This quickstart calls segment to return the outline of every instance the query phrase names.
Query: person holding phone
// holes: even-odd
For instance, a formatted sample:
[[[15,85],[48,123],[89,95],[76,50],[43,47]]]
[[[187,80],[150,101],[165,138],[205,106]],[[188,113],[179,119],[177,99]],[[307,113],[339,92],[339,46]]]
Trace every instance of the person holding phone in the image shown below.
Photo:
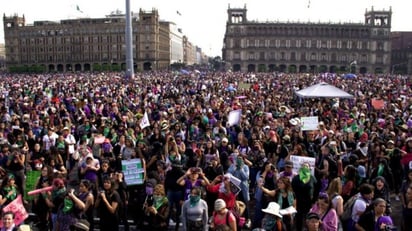
[[[190,192],[192,188],[197,187],[206,186],[210,184],[209,180],[206,177],[201,168],[197,167],[193,167],[189,169],[188,169],[186,173],[181,177],[177,180],[177,184],[178,184],[185,187],[185,191],[184,198],[185,200],[189,199]]]

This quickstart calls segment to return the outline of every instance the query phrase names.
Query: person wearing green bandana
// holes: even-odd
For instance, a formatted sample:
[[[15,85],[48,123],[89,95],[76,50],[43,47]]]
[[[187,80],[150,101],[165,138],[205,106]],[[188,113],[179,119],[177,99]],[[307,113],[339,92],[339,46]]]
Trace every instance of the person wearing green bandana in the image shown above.
[[[148,200],[144,203],[145,221],[143,224],[144,226],[142,230],[159,231],[168,231],[169,204],[166,195],[164,186],[161,184],[157,184],[153,190],[153,195],[152,199]]]
[[[303,224],[305,216],[311,208],[313,200],[314,189],[316,184],[316,178],[312,175],[309,163],[305,162],[306,163],[302,163],[297,175],[292,179],[292,188],[295,193],[296,203],[296,208],[297,212],[295,218],[296,230],[303,230]]]
[[[185,201],[182,207],[182,219],[183,231],[208,231],[208,206],[206,202],[201,197],[201,189],[198,187],[193,187],[190,193],[189,199]]]
[[[60,206],[57,212],[57,221],[56,225],[58,230],[61,231],[70,231],[70,227],[75,224],[76,224],[78,219],[76,218],[79,218],[83,212],[85,208],[85,206],[84,202],[79,199],[75,194],[75,190],[71,189],[66,195],[64,198],[63,202]]]
[[[4,179],[2,182],[0,189],[0,206],[3,207],[7,205],[14,200],[17,196],[19,194],[14,175],[9,173]]]

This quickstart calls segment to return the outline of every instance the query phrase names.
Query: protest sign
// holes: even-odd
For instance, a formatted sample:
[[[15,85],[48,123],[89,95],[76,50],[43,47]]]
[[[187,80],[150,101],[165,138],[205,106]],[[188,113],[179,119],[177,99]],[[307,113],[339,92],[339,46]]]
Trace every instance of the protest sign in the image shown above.
[[[311,171],[312,175],[314,175],[315,164],[316,160],[314,157],[306,157],[300,156],[292,155],[291,154],[290,159],[293,163],[293,172],[297,174],[300,168],[303,163],[309,163],[309,164]]]
[[[122,170],[124,174],[125,180],[128,186],[133,185],[140,185],[144,183],[144,171],[143,164],[140,158],[135,158],[137,159],[123,160],[122,161]]]
[[[26,188],[24,198],[27,200],[32,200],[35,198],[32,196],[27,195],[27,192],[34,190],[36,188],[36,184],[39,177],[40,177],[41,171],[27,171],[26,174]]]
[[[302,117],[300,118],[301,124],[302,128],[301,126],[302,131],[313,130],[317,130],[319,122],[318,123],[318,118],[317,116],[313,116],[311,117]]]
[[[372,98],[371,103],[374,109],[379,110],[380,110],[384,109],[385,101],[380,99],[373,99]]]
[[[14,213],[15,216],[14,223],[17,225],[21,224],[28,216],[28,214],[22,202],[22,196],[20,195],[18,195],[16,199],[11,202],[2,209],[3,213],[10,211]],[[0,227],[3,227],[2,221],[0,219]]]

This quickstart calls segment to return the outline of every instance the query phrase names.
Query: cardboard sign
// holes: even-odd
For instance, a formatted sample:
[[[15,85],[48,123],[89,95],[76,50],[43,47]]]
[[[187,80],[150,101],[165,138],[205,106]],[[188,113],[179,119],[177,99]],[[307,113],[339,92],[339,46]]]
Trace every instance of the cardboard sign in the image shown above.
[[[302,117],[300,118],[301,124],[302,128],[301,126],[302,131],[305,131],[318,130],[318,126],[319,122],[318,123],[318,118],[317,116],[314,116],[310,117]]]
[[[128,186],[133,185],[140,185],[144,183],[144,171],[143,164],[140,158],[135,158],[137,159],[123,160],[122,161],[122,170],[124,174],[125,180]]]

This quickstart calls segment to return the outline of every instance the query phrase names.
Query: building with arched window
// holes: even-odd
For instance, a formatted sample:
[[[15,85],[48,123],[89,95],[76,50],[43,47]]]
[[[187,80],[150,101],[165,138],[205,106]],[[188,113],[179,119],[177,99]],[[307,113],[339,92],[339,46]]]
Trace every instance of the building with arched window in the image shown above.
[[[125,31],[125,15],[120,12],[114,12],[103,18],[89,18],[65,19],[58,22],[50,21],[36,21],[32,24],[27,24],[24,15],[20,17],[15,15],[9,17],[3,16],[5,43],[6,67],[10,70],[14,68],[22,68],[26,70],[52,72],[79,71],[116,71],[125,70],[126,64]],[[190,63],[198,63],[197,60],[188,60],[195,57],[197,47],[190,43],[173,22],[160,20],[157,8],[149,11],[140,10],[138,14],[132,14],[133,46],[133,61],[135,70],[149,70],[168,69],[173,62]]]
[[[222,56],[227,68],[233,71],[261,72],[268,71],[291,72],[345,72],[378,73],[389,72],[391,67],[391,43],[390,39],[392,10],[377,11],[373,9],[365,12],[365,23],[306,23],[266,22],[248,21],[246,8],[232,8],[227,9],[228,16],[222,52]]]

